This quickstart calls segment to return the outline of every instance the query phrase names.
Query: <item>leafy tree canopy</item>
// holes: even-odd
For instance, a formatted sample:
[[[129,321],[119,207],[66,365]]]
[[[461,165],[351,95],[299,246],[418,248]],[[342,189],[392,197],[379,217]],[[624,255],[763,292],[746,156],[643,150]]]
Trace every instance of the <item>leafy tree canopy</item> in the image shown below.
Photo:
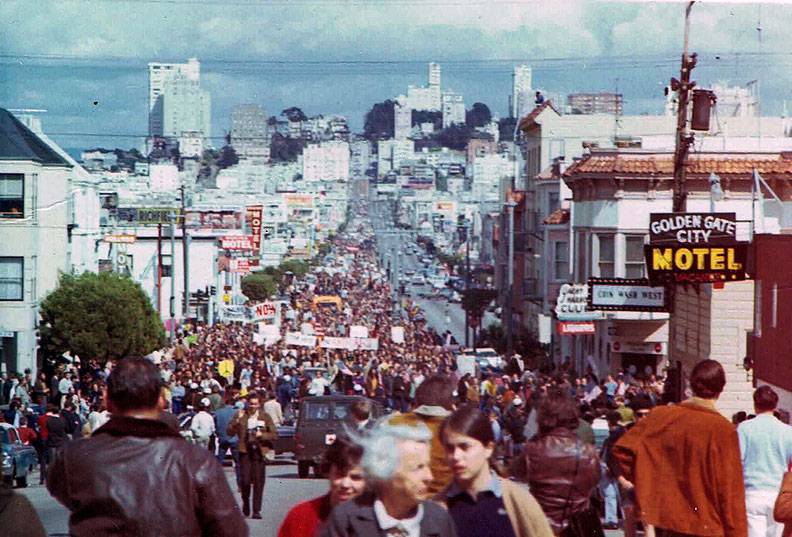
[[[243,294],[252,302],[260,302],[268,300],[277,290],[278,286],[276,280],[273,275],[262,272],[258,272],[247,275],[242,279],[241,284]]]
[[[276,162],[283,162],[296,161],[299,154],[301,154],[306,144],[305,140],[301,138],[292,138],[275,132],[271,137],[270,147],[271,159]]]
[[[471,109],[466,111],[466,122],[467,126],[475,128],[476,127],[482,127],[490,123],[492,116],[491,112],[487,105],[480,102],[475,102]]]
[[[141,287],[128,277],[106,272],[98,274],[86,272],[78,276],[62,274],[57,288],[46,297],[40,307],[41,322],[40,326],[41,346],[47,352],[58,356],[67,351],[84,359],[108,360],[148,354],[166,344],[164,326]]]
[[[462,308],[467,311],[469,315],[475,319],[481,319],[485,310],[489,305],[497,296],[497,291],[493,289],[474,287],[463,291],[462,296]]]
[[[432,123],[436,131],[442,128],[442,112],[438,111],[418,110],[412,110],[412,114],[411,125],[414,126],[424,123]]]
[[[387,100],[381,103],[375,103],[372,107],[370,111],[366,113],[364,127],[364,137],[370,141],[374,141],[391,138],[394,136],[395,129],[394,124],[394,100]]]
[[[514,133],[517,123],[517,118],[506,117],[508,118],[501,118],[499,121],[499,137],[501,141],[513,141],[514,137]]]
[[[469,141],[473,134],[473,129],[466,125],[453,124],[440,132],[436,138],[442,146],[457,150],[465,150]]]
[[[230,167],[238,163],[239,159],[237,154],[233,147],[229,145],[225,145],[221,150],[217,163],[218,168],[223,169]]]
[[[282,115],[288,119],[289,121],[300,122],[306,121],[308,119],[304,112],[300,108],[296,107],[291,107],[282,111]]]

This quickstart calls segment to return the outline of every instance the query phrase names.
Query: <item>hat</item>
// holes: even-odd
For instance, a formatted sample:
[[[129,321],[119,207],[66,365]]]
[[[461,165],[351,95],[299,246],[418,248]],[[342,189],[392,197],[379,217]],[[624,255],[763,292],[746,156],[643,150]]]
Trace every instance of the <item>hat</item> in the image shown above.
[[[198,384],[193,382],[193,383],[190,384],[190,389],[192,389],[194,390],[199,388],[199,386]]]
[[[513,401],[513,405],[516,406],[521,406],[523,403],[522,399],[521,399],[518,397],[516,397]]]
[[[202,398],[200,401],[200,406],[204,407],[208,407],[211,406],[211,403],[209,399],[207,398]]]
[[[206,394],[211,394],[212,392],[210,387],[208,386],[204,388],[203,389],[203,393]]]
[[[364,391],[363,390],[363,387],[361,385],[357,384],[354,385],[354,390],[360,392]]]
[[[291,376],[287,374],[283,376],[283,380],[289,382],[287,381],[291,381]]]
[[[617,425],[623,426],[627,426],[631,424],[635,421],[635,417],[634,412],[631,408],[627,407],[620,407],[616,410],[619,414],[620,418]]]

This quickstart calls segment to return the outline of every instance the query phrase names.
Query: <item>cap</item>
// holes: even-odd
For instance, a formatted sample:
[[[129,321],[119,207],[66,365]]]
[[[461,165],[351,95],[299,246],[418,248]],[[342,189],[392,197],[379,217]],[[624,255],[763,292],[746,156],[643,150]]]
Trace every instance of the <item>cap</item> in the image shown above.
[[[523,401],[518,397],[513,400],[513,405],[518,406],[522,405],[523,403]]]
[[[363,387],[361,385],[357,384],[354,385],[354,390],[360,392],[364,391],[363,390]]]
[[[211,403],[209,399],[207,398],[202,398],[200,401],[200,405],[204,407],[208,407],[211,406]]]
[[[203,393],[206,394],[210,394],[212,393],[211,388],[207,386],[208,387],[203,388]]]
[[[287,382],[291,380],[291,376],[287,374],[283,376],[283,380],[287,381]]]
[[[196,383],[191,383],[189,388],[194,390],[199,388],[199,385]]]

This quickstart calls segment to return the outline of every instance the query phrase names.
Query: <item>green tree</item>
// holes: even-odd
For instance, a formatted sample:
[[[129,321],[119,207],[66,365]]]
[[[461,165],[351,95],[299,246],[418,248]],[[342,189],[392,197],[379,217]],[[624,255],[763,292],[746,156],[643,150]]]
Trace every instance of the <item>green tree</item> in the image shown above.
[[[260,272],[256,272],[248,275],[243,278],[241,282],[242,290],[243,294],[252,302],[260,302],[268,300],[276,292],[278,288],[277,282],[273,275]]]
[[[442,112],[438,111],[418,110],[412,110],[411,126],[415,126],[424,123],[432,123],[435,130],[440,130],[442,127]]]
[[[300,108],[296,107],[291,107],[282,111],[282,116],[286,117],[289,121],[298,122],[303,122],[308,119],[304,112]]]
[[[506,117],[499,120],[499,137],[501,141],[513,141],[514,137],[514,133],[517,123],[517,118]]]
[[[283,273],[290,272],[297,276],[302,276],[308,273],[310,267],[307,262],[300,260],[295,259],[291,259],[283,262],[279,265],[278,269]]]
[[[470,139],[472,137],[473,129],[466,125],[453,124],[440,132],[437,137],[437,140],[445,147],[456,150],[465,150]]]
[[[41,304],[40,312],[41,318],[40,328],[41,346],[49,353],[57,356],[67,351],[80,356],[84,359],[98,359],[103,361],[137,355],[145,355],[166,345],[164,326],[141,287],[128,277],[106,272],[98,274],[86,272],[78,276],[62,274],[57,288],[48,295]]]
[[[239,159],[237,154],[233,147],[229,145],[225,145],[221,150],[219,157],[216,162],[219,169],[224,169],[232,166],[238,163]]]
[[[475,102],[471,109],[466,111],[466,122],[467,126],[475,128],[476,127],[481,127],[486,125],[491,121],[492,117],[491,111],[485,103]]]
[[[271,156],[272,160],[278,162],[292,162],[297,160],[297,158],[302,152],[306,142],[301,138],[293,138],[285,136],[279,133],[274,133],[271,138],[270,146]]]
[[[462,296],[462,306],[473,319],[482,319],[484,312],[489,305],[497,296],[497,291],[491,289],[474,287],[463,291]]]
[[[370,141],[375,141],[394,137],[395,128],[394,123],[394,101],[389,99],[381,103],[375,103],[365,117],[364,130],[364,137]]]

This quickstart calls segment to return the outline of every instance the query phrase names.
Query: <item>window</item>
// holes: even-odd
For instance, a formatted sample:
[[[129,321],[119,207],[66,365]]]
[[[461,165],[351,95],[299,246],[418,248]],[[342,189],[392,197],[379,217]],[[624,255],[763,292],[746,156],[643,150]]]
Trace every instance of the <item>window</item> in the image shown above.
[[[0,300],[11,301],[19,301],[23,300],[23,257],[0,257]]]
[[[548,215],[549,215],[556,211],[560,206],[559,192],[548,192]]]
[[[24,218],[24,174],[0,174],[0,218]]]
[[[569,277],[569,252],[568,243],[565,241],[556,241],[554,244],[554,280],[562,280],[566,281]]]
[[[625,278],[640,278],[644,277],[644,236],[626,236],[625,267]]]
[[[597,235],[599,246],[599,277],[615,277],[614,266],[615,256],[614,239],[614,235]]]

